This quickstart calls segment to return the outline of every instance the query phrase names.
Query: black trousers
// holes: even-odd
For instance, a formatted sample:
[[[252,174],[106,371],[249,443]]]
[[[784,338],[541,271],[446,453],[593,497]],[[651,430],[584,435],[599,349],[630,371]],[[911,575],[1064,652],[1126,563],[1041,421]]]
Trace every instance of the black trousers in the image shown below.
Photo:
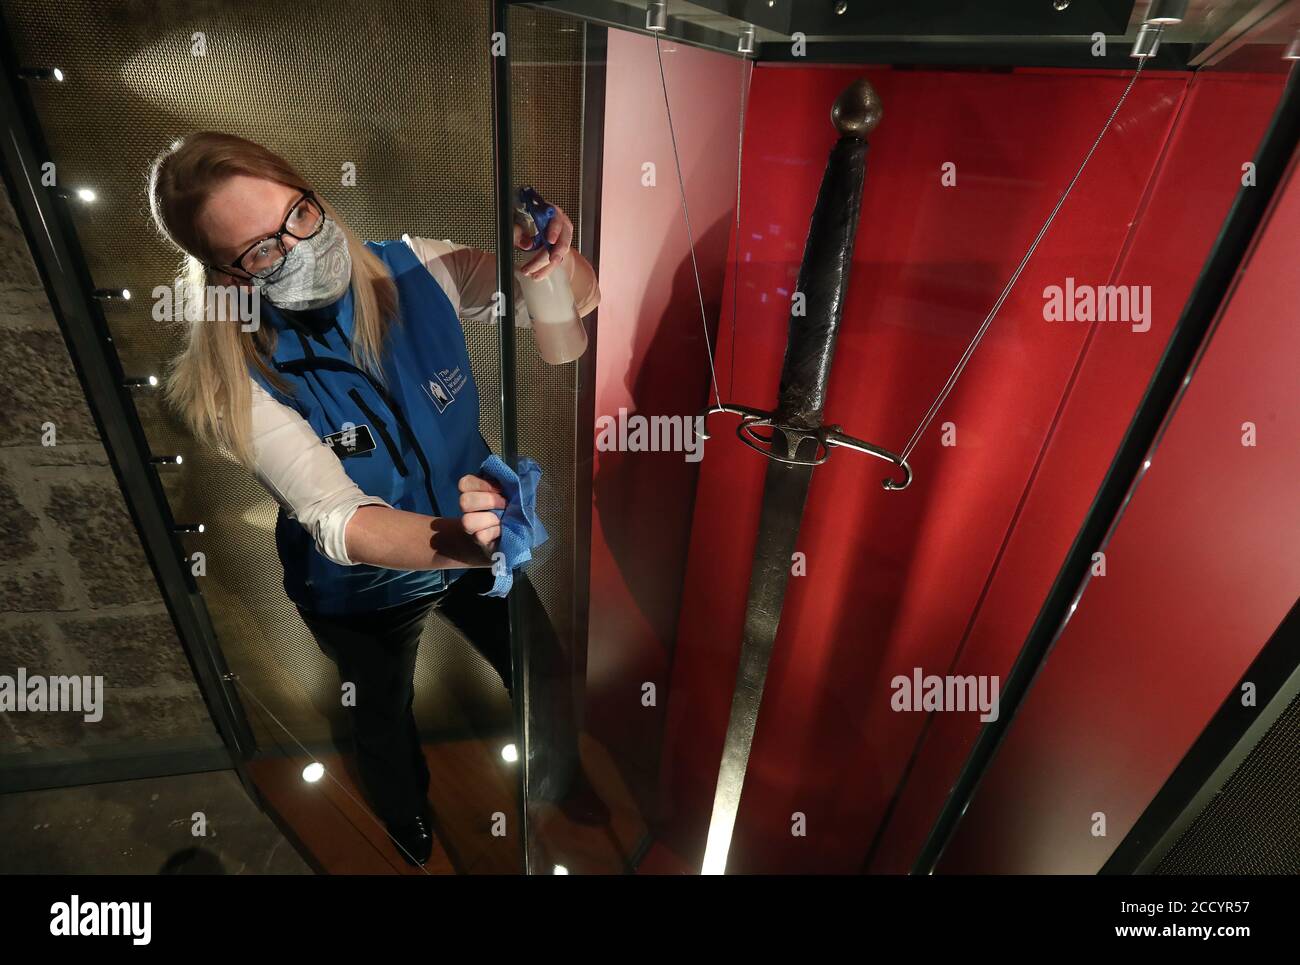
[[[377,815],[385,821],[404,821],[426,810],[430,779],[413,710],[415,664],[418,645],[429,611],[437,609],[494,668],[513,698],[510,629],[506,598],[480,596],[493,584],[490,568],[469,570],[445,590],[396,607],[342,615],[299,612],[324,653],[337,665],[341,681],[355,685],[355,704],[349,709],[360,776]],[[538,792],[548,798],[564,792],[577,762],[577,737],[572,700],[572,668],[536,593],[524,574],[518,572],[510,595],[517,596],[528,638],[527,644],[535,694],[533,752]]]

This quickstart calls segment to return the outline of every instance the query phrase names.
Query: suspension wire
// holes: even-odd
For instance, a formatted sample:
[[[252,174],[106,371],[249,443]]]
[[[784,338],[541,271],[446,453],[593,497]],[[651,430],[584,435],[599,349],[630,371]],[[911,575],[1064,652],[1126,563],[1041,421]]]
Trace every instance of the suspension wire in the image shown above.
[[[655,47],[668,122],[683,212],[702,321],[703,331],[714,393],[715,404],[720,405],[721,401],[713,355],[713,350],[708,330],[707,317],[696,255],[694,238],[688,208],[685,187],[672,117],[662,58],[659,33],[655,32]]]
[[[741,230],[741,183],[745,113],[749,83],[752,78],[753,64],[746,58],[742,58],[740,74],[739,119],[736,178],[735,239],[736,262],[733,274],[731,317],[730,367],[729,380],[729,395],[734,399],[735,391],[734,379],[736,344],[737,293],[739,285]],[[750,67],[747,73],[746,64]]]
[[[951,392],[998,312],[1056,217],[1127,98],[1142,70],[1146,58],[1141,58],[1130,80],[1073,177],[1068,184],[972,340],[967,347],[944,386],[925,414],[900,455],[900,460],[905,462]]]
[[[422,865],[415,861],[414,857],[394,837],[365,804],[349,791],[347,787],[336,779],[327,767],[323,771],[334,784],[339,789],[371,819],[390,840],[394,846],[412,860],[421,873],[432,876],[431,872]],[[290,739],[306,757],[317,763],[316,756],[312,753],[244,682],[238,675],[231,673],[228,678],[234,681],[244,693],[251,697],[268,717],[287,734]]]

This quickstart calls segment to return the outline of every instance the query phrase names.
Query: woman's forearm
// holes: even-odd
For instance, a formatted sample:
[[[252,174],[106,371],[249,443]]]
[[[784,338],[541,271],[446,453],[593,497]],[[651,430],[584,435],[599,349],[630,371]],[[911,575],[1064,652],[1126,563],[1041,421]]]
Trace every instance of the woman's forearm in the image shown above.
[[[419,570],[491,566],[491,560],[473,537],[466,533],[460,517],[434,517],[378,505],[364,505],[356,509],[347,525],[344,536],[348,558],[354,562],[402,570]]]

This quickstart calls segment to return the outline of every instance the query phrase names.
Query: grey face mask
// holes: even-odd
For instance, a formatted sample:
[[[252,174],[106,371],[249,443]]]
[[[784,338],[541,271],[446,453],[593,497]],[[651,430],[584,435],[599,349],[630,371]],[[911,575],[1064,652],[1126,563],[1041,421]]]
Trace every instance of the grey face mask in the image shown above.
[[[328,305],[342,297],[351,282],[352,261],[343,232],[333,220],[327,220],[319,234],[312,238],[297,242],[285,257],[285,264],[274,280],[253,279],[252,283],[273,306],[292,311],[310,310]]]

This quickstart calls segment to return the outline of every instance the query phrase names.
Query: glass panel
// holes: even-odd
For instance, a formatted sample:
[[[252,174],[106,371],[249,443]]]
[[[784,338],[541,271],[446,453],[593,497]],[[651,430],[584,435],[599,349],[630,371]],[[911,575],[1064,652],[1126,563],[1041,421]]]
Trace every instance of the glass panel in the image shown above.
[[[1251,674],[1250,667],[1296,601],[1300,563],[1283,534],[1294,530],[1296,457],[1294,405],[1280,404],[1297,385],[1294,289],[1289,282],[1300,199],[1292,160],[1286,166],[1268,212],[1123,503],[1085,583],[1059,626],[1051,655],[943,856],[939,873],[1095,873],[1107,867],[1121,841],[1129,854],[1147,854],[1142,873],[1294,873],[1296,854],[1287,834],[1258,805],[1242,807],[1192,847],[1172,848],[1145,829],[1135,840],[1127,837],[1223,703],[1262,715],[1279,681]],[[1256,22],[1233,42],[1209,37],[1185,112],[1185,126],[1199,135],[1171,143],[1169,164],[1189,171],[1182,185],[1193,207],[1219,213],[1221,194],[1191,172],[1209,163],[1235,167],[1249,190],[1262,190],[1268,176],[1255,171],[1259,141],[1300,53],[1300,7],[1289,5]],[[1087,802],[1084,817],[1105,834],[1078,834],[1080,823],[1066,814],[1076,802]],[[1265,787],[1280,777],[1254,764],[1247,781]],[[1163,212],[1153,207],[1144,218],[1159,223]]]
[[[588,344],[580,359],[556,366],[544,361],[545,337],[521,328],[517,346],[520,455],[544,455],[538,511],[552,537],[527,569],[529,581],[552,592],[545,604],[559,639],[557,652],[539,611],[521,613],[516,628],[530,654],[528,673],[530,869],[536,873],[616,873],[641,867],[657,839],[652,826],[672,803],[662,800],[660,771],[673,653],[691,534],[690,514],[701,452],[695,421],[712,394],[709,345],[716,345],[736,184],[740,97],[750,64],[704,47],[670,41],[657,48],[650,36],[600,28],[535,7],[510,11],[514,184],[532,186],[572,215],[580,257],[599,264],[599,308],[583,317]],[[541,143],[519,142],[520,129],[549,97],[570,97],[583,104],[582,130],[550,133]],[[547,448],[535,425],[544,415],[574,427],[572,456]],[[664,59],[680,156],[680,173],[666,117],[657,57]],[[582,267],[573,278],[577,301],[589,300]],[[569,394],[546,401],[547,385],[558,377]],[[680,205],[679,176],[689,199],[690,230]]]
[[[155,4],[108,9],[103,5],[65,4],[55,16],[47,2],[5,1],[4,16],[22,64],[60,66],[64,82],[30,85],[61,187],[95,189],[97,201],[69,208],[95,284],[128,287],[137,297],[105,304],[105,314],[125,373],[162,375],[181,347],[183,327],[166,312],[179,257],[149,220],[145,186],[150,162],[175,139],[202,130],[224,131],[259,142],[286,159],[362,240],[449,239],[479,252],[447,269],[465,282],[460,304],[469,368],[477,381],[485,442],[500,446],[499,374],[488,287],[483,305],[470,305],[471,273],[491,277],[493,260],[492,130],[485,44],[490,21],[483,5],[400,3],[362,10],[334,5]],[[322,871],[410,872],[384,827],[418,811],[422,771],[427,768],[436,846],[425,872],[511,873],[521,869],[517,769],[503,754],[517,748],[510,699],[498,670],[509,666],[505,603],[463,590],[455,613],[449,596],[407,637],[314,638],[286,593],[276,537],[277,501],[251,474],[214,446],[197,441],[152,391],[141,389],[134,398],[154,453],[183,455],[181,466],[159,468],[176,521],[207,524],[181,538],[186,552],[205,561],[197,583],[234,680],[230,699],[246,714],[258,744],[250,768],[264,803]],[[428,419],[419,439],[403,438],[396,414],[422,404],[415,394],[369,416],[356,409],[346,419],[372,426],[372,449],[342,459],[345,470],[378,451],[398,474],[420,481],[421,456],[440,471],[447,460]],[[471,384],[453,370],[462,323],[429,281],[399,278],[404,324],[436,324],[448,335],[446,369],[418,374],[441,381],[456,417]],[[316,353],[345,356],[339,328],[310,341]],[[372,602],[353,612],[354,629],[373,631],[380,617]],[[249,240],[275,227],[279,211],[245,232]],[[325,764],[322,779],[308,784],[302,775],[311,762]],[[358,30],[381,56],[358,56]],[[345,399],[349,381],[319,375]],[[479,413],[471,406],[465,433],[479,429]],[[169,721],[175,716],[166,702],[156,711]],[[345,609],[356,598],[340,590]]]
[[[574,620],[557,659],[537,659],[527,674],[528,766],[565,775],[574,748],[543,729],[573,714],[582,773],[571,801],[528,780],[530,871],[900,872],[912,868],[976,737],[997,716],[998,696],[1166,347],[1279,99],[1288,26],[1271,18],[1267,51],[1247,36],[1268,5],[1191,6],[1161,39],[1142,33],[1147,5],[1082,1],[1013,14],[939,3],[890,8],[744,4],[754,38],[732,4],[667,3],[664,32],[645,30],[656,4],[561,2],[511,10],[513,138],[552,74],[580,60],[586,75],[582,143],[558,139],[542,159],[514,160],[513,183],[547,189],[548,174],[582,157],[579,250],[597,264],[600,308],[585,319],[589,345],[576,364],[573,462],[547,464],[538,504],[573,532],[573,556],[538,558],[526,572],[561,590],[546,608]],[[740,438],[742,410],[711,415],[707,444],[688,431],[710,403],[787,413],[815,396],[817,369],[783,373],[793,328],[807,346],[806,319],[839,302],[825,268],[849,194],[839,190],[816,221],[815,270],[800,274],[820,189],[838,139],[831,106],[865,77],[884,110],[870,134],[841,320],[819,421],[869,445],[816,450],[807,490],[760,453],[774,438],[761,422]],[[729,723],[746,637],[759,642],[780,617],[765,675],[752,748]],[[517,389],[521,422],[536,401],[535,339],[520,338]],[[583,31],[584,54],[533,42],[561,10]],[[728,805],[722,761],[749,751],[741,799]],[[547,634],[533,618],[517,614],[514,630],[526,652]],[[785,590],[756,594],[750,577],[789,569]],[[903,480],[902,455],[915,476],[905,489],[886,489],[882,479]]]
[[[622,850],[635,848],[635,839],[615,844],[604,826],[610,811],[580,762],[590,753],[581,720],[588,634],[586,621],[591,457],[584,433],[575,431],[589,406],[597,337],[594,317],[581,322],[571,310],[574,300],[595,300],[594,273],[586,266],[571,277],[566,266],[555,266],[548,285],[563,277],[564,288],[555,302],[542,281],[526,278],[520,270],[546,261],[539,251],[515,251],[517,327],[514,360],[518,455],[535,461],[540,471],[535,507],[548,538],[531,549],[531,563],[516,575],[511,598],[526,668],[522,713],[527,717],[528,867],[532,873],[620,871]],[[511,7],[507,23],[511,55],[509,73],[512,168],[515,184],[534,188],[544,206],[553,206],[571,224],[575,258],[594,258],[588,243],[600,222],[584,208],[583,164],[590,112],[585,100],[602,65],[596,59],[584,60],[584,25],[544,10]],[[520,220],[531,241],[537,223]],[[518,194],[507,200],[512,209],[522,204]],[[540,317],[534,324],[527,305]]]

